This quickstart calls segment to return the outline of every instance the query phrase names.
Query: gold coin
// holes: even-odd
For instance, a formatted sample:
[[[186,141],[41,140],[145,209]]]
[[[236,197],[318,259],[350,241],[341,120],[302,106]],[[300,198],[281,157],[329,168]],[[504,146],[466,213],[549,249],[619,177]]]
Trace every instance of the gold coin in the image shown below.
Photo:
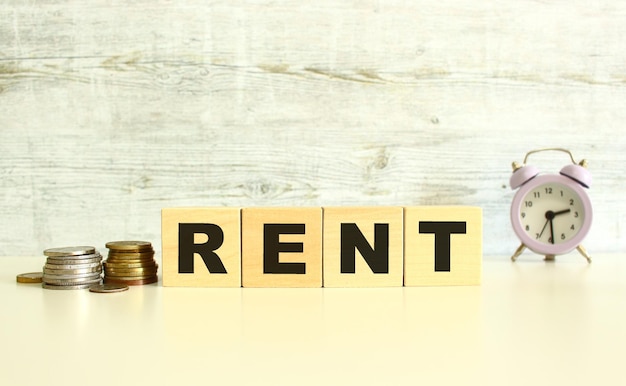
[[[128,262],[110,262],[106,261],[102,264],[105,268],[114,268],[112,269],[118,268],[122,269],[135,268],[151,268],[158,267],[158,265],[153,259],[152,261],[144,262],[126,263]]]
[[[153,266],[157,264],[155,259],[115,259],[111,260],[109,259],[104,261],[103,260],[103,265],[120,266],[127,266],[130,264],[137,264],[143,266]]]
[[[152,277],[157,276],[157,274],[153,272],[154,273],[138,274],[113,274],[105,273],[105,278],[108,278],[118,280],[136,280],[147,279]]]
[[[134,280],[136,279],[129,280],[119,279],[104,278],[104,283],[107,284],[115,284],[136,285],[141,285],[150,284],[158,282],[158,277],[155,275],[156,276],[144,279]]]
[[[43,272],[32,272],[30,273],[25,273],[17,275],[16,280],[19,283],[42,283]]]
[[[111,250],[122,251],[133,251],[131,252],[139,251],[152,250],[152,245],[150,242],[142,241],[114,241],[106,243],[106,248]]]
[[[109,256],[106,261],[114,262],[112,261],[123,262],[127,262],[131,261],[138,262],[143,262],[152,261],[154,260],[153,256],[122,256],[124,257],[117,256],[113,255],[115,256]]]
[[[127,285],[123,284],[99,284],[89,287],[89,291],[91,292],[98,293],[110,293],[127,291],[129,288]]]
[[[154,270],[150,270],[152,271],[144,271],[126,272],[128,271],[120,272],[119,271],[113,272],[105,272],[104,275],[108,277],[125,277],[142,278],[156,275],[158,271]]]
[[[155,253],[154,249],[150,248],[151,249],[135,250],[115,250],[111,249],[108,253],[110,254],[117,255],[123,255],[127,254],[132,255],[148,255],[153,254]]]

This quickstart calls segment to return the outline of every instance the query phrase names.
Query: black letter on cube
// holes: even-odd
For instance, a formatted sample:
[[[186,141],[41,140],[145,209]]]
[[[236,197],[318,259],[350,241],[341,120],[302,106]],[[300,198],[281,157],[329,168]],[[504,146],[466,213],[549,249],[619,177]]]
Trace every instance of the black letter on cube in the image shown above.
[[[306,264],[294,262],[279,262],[279,252],[303,253],[303,243],[283,242],[282,244],[279,240],[280,234],[305,234],[305,224],[264,224],[264,249],[263,254],[264,274],[306,274]]]
[[[373,250],[362,233],[355,223],[341,223],[341,273],[355,273],[355,250],[357,248],[374,274],[385,274],[389,273],[389,224],[375,224],[374,233],[374,246]]]
[[[194,273],[194,253],[198,253],[202,258],[210,273],[215,274],[226,274],[227,272],[219,256],[214,252],[223,244],[224,238],[223,230],[218,226],[214,224],[194,223],[179,223],[178,273]],[[194,244],[194,235],[198,233],[202,233],[208,236],[207,242],[200,244]]]
[[[450,272],[450,234],[466,234],[466,222],[419,222],[419,234],[435,234],[435,272]]]

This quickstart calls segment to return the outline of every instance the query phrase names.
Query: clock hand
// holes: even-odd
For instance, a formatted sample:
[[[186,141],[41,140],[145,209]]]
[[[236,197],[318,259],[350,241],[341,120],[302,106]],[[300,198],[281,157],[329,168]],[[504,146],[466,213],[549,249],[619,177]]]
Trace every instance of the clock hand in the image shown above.
[[[564,209],[566,210],[557,211],[559,212],[554,212],[552,215],[552,217],[562,214],[568,213],[572,210],[570,209]]]
[[[547,226],[550,221],[551,220],[547,220],[537,238],[540,239],[545,230]]]
[[[550,211],[546,212],[546,218],[547,218],[550,225],[550,230],[551,238],[550,240],[553,245],[554,243],[554,233],[553,220],[555,216],[563,214],[568,213],[572,210],[570,209],[565,209],[560,211],[554,212]]]
[[[552,219],[555,217],[553,216],[548,220],[550,223],[550,241],[553,245],[554,243],[554,226],[552,224]]]

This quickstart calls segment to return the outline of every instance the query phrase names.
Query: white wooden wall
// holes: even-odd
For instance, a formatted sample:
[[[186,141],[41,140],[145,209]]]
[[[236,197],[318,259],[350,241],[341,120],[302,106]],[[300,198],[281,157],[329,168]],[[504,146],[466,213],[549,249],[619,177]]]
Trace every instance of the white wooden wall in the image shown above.
[[[117,239],[147,239],[160,248],[160,208],[180,206],[475,205],[484,209],[484,253],[509,255],[519,245],[509,225],[508,212],[513,193],[508,187],[511,161],[521,161],[528,150],[549,146],[569,147],[577,158],[587,158],[595,180],[590,193],[596,209],[594,226],[584,245],[591,252],[622,252],[626,244],[626,186],[622,175],[626,161],[626,1],[463,1],[453,0],[419,1],[330,0],[300,1],[35,0],[25,1],[0,0],[0,255],[39,255],[46,247],[89,244],[104,249],[104,242]],[[557,172],[569,159],[559,153],[531,156],[531,162],[547,172]]]

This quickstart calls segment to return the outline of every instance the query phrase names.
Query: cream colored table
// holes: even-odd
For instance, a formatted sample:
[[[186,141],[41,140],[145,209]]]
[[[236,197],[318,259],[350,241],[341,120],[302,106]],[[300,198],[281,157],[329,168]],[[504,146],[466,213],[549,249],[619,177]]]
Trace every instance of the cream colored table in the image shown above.
[[[184,385],[188,384],[219,385],[238,384],[261,385],[440,385],[609,385],[626,384],[626,255],[595,256],[591,265],[574,253],[546,264],[537,256],[524,254],[516,264],[506,258],[485,257],[482,287],[456,287],[361,289],[217,289],[163,288],[161,284],[136,287],[119,294],[96,294],[85,291],[46,291],[38,285],[16,284],[15,274],[41,270],[44,258],[0,258],[0,348],[0,385]]]

